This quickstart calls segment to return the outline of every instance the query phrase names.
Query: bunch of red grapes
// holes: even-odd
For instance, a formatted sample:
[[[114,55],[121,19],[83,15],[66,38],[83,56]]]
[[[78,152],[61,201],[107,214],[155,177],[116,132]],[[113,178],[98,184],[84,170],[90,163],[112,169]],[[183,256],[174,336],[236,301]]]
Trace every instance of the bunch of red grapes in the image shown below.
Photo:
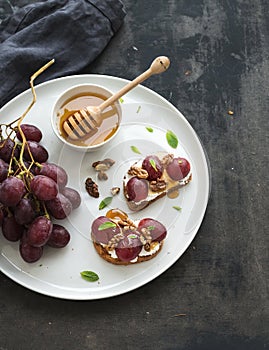
[[[28,124],[22,124],[20,132],[17,127],[9,126],[10,132],[4,139],[2,130],[1,128],[0,141],[0,223],[4,237],[8,240],[14,242],[19,241],[19,249],[21,257],[27,262],[31,263],[39,260],[43,253],[45,245],[56,248],[66,247],[70,240],[70,234],[64,226],[53,222],[53,218],[59,220],[64,219],[69,216],[73,209],[78,208],[81,202],[80,194],[74,189],[67,186],[68,176],[65,170],[58,165],[48,162],[49,154],[45,147],[40,144],[42,133],[36,126]]]

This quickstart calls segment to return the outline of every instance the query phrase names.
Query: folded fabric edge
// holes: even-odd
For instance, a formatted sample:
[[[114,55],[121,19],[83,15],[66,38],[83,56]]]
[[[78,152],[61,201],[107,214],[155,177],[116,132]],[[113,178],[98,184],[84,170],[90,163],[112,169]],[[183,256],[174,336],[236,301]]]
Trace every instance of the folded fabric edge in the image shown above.
[[[59,57],[48,51],[43,57],[37,54],[32,55],[30,47],[22,47],[18,39],[14,33],[15,46],[12,45],[13,34],[7,40],[0,44],[0,55],[2,83],[0,86],[0,108],[11,99],[23,91],[29,88],[29,80],[34,71],[51,59],[56,58],[57,70],[53,67],[44,72],[37,80],[36,84],[63,76],[74,74],[78,74],[86,67],[93,62],[106,47],[112,38],[116,33],[120,27],[126,14],[121,1],[115,0],[109,0],[105,1],[97,0],[90,0],[92,1],[82,0],[95,8],[95,13],[99,11],[100,25],[108,28],[110,22],[111,30],[110,35],[107,29],[104,28],[106,33],[101,40],[95,40],[92,46],[94,49],[92,53],[85,52],[84,59],[82,54],[80,59],[72,64],[72,57],[68,63],[64,57]],[[33,22],[37,25],[34,21],[36,17],[33,16],[32,7],[27,6],[27,12],[21,12],[23,15],[21,19],[25,20],[28,24]],[[62,4],[71,3],[78,5],[78,1],[72,0],[62,1],[64,0],[49,0],[44,3]],[[27,65],[23,64],[23,60],[19,59],[20,55],[24,55],[23,52],[25,52],[27,59]],[[40,34],[35,34],[34,41],[38,42]],[[20,35],[29,35],[29,31],[25,33],[21,31]],[[59,10],[59,5],[55,9]],[[82,47],[82,51],[87,49]],[[27,13],[30,15],[27,19]],[[90,35],[89,40],[92,40]]]

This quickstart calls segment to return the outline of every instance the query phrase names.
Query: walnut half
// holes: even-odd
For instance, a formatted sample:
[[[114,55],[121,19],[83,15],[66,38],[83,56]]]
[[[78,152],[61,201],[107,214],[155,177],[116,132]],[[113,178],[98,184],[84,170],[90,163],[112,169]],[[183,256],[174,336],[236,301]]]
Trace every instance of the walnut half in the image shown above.
[[[85,182],[85,186],[86,190],[90,196],[95,197],[93,198],[97,198],[99,197],[99,193],[98,186],[91,178],[87,178]]]
[[[129,170],[128,169],[128,174],[132,176],[136,176],[138,178],[143,179],[147,179],[148,177],[148,172],[146,170],[136,166],[131,166]]]

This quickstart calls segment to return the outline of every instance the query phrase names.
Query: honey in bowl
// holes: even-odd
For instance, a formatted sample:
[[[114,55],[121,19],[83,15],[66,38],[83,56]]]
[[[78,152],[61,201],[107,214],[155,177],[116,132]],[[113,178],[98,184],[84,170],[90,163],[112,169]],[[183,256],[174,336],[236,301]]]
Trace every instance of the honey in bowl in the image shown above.
[[[72,115],[76,112],[88,106],[99,106],[107,97],[103,95],[98,93],[88,92],[82,92],[75,95],[65,101],[60,107],[57,113],[58,124],[60,135],[69,143],[79,146],[92,146],[100,144],[111,138],[115,134],[119,127],[120,122],[120,118],[115,104],[113,104],[104,110],[102,114],[107,114],[110,116],[104,119],[99,127],[95,129],[94,133],[86,135],[84,137],[77,140],[71,139],[66,133],[63,127],[63,123]]]

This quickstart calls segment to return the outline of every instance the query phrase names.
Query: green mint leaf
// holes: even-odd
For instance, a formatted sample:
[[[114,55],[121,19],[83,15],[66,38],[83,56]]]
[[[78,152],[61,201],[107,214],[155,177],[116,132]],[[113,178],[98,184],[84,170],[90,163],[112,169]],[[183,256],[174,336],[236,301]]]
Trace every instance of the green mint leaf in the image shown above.
[[[98,227],[98,231],[101,231],[109,228],[113,228],[116,227],[116,224],[110,221],[108,221],[103,223]]]
[[[131,146],[131,149],[134,153],[141,154],[141,153],[137,147],[135,146]]]
[[[178,206],[174,206],[172,207],[178,211],[181,211],[182,209],[182,208]]]
[[[146,127],[146,130],[151,133],[153,132],[153,128],[150,127]]]
[[[128,234],[128,238],[135,239],[137,238],[137,236],[133,234],[130,234],[129,236]]]
[[[155,229],[155,228],[156,227],[151,225],[147,227],[147,230],[151,231]]]
[[[177,149],[178,143],[178,139],[176,135],[170,130],[168,130],[166,134],[166,138],[168,143],[171,147],[175,149],[176,147]]]
[[[103,199],[99,205],[99,210],[103,209],[104,208],[109,205],[112,201],[113,197],[107,197]]]
[[[139,106],[138,107],[136,113],[139,113],[141,109],[141,105]]]
[[[155,159],[150,159],[150,163],[152,167],[153,167],[156,172],[157,172],[156,164],[154,160]]]
[[[91,282],[95,282],[95,281],[99,280],[99,277],[95,272],[91,271],[83,271],[81,272],[80,273],[81,277],[87,281]]]

